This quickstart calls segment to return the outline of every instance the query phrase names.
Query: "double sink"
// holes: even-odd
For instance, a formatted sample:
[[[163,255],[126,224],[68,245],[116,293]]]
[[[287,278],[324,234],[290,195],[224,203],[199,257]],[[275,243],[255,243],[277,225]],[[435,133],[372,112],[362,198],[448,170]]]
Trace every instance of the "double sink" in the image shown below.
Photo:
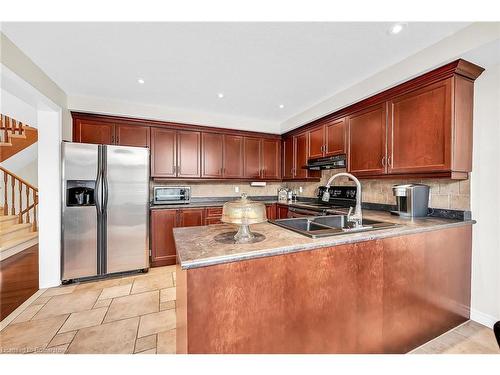
[[[357,232],[371,231],[376,230],[385,229],[397,226],[397,224],[367,219],[363,219],[361,227],[355,227],[353,223],[349,222],[346,215],[331,215],[327,216],[316,216],[296,218],[281,219],[269,221],[271,223],[312,238],[315,238],[331,236]]]

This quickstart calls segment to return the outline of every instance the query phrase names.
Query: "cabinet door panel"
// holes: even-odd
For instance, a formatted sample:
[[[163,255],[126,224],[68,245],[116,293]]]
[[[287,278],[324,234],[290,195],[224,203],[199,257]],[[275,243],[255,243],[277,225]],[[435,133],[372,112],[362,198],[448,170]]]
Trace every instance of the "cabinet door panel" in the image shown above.
[[[152,266],[157,266],[175,264],[176,262],[176,252],[173,234],[173,228],[177,226],[177,210],[167,209],[163,210],[155,210],[151,211],[151,224],[150,222],[151,229],[150,233],[151,239],[151,258]]]
[[[267,219],[270,220],[275,220],[276,218],[276,204],[270,204],[266,205],[266,211]]]
[[[280,157],[280,140],[274,139],[262,139],[262,178],[267,179],[278,179],[281,177],[280,164],[281,166]]]
[[[277,208],[277,218],[279,219],[283,219],[288,218],[288,206],[280,205],[278,203]]]
[[[244,137],[244,178],[260,178],[261,174],[261,139],[253,137]]]
[[[105,144],[109,145],[113,144],[114,138],[114,125],[108,123],[93,121],[81,120],[77,120],[76,132],[73,136],[74,142],[97,144]]]
[[[282,140],[282,148],[283,152],[282,156],[283,162],[283,179],[292,179],[294,176],[294,170],[295,166],[294,161],[294,137],[289,137]]]
[[[244,176],[243,169],[243,164],[244,160],[243,155],[244,144],[242,136],[224,135],[224,151],[223,172],[224,178],[241,178]]]
[[[151,128],[151,175],[154,177],[176,177],[177,153],[176,148],[177,144],[176,139],[176,131],[174,130],[158,128]]]
[[[325,134],[323,125],[321,125],[309,131],[309,153],[308,158],[316,158],[324,156]]]
[[[179,222],[178,227],[187,227],[200,226],[204,225],[204,208],[198,209],[183,209],[179,210]]]
[[[369,108],[350,115],[348,119],[349,135],[348,171],[358,175],[370,175],[385,174],[385,159],[383,159],[386,155],[386,117],[385,102],[383,104],[375,106]]]
[[[389,102],[390,113],[389,140],[389,157],[388,162],[389,173],[404,173],[445,170],[450,169],[451,159],[451,79],[448,79],[398,97]]]
[[[222,178],[223,174],[223,135],[216,133],[202,133],[202,177]]]
[[[345,125],[345,118],[341,118],[328,123],[325,126],[325,137],[326,149],[325,156],[331,156],[341,154],[345,154],[345,140],[346,136]]]
[[[201,153],[200,148],[200,132],[190,131],[177,131],[177,149],[178,147],[177,156],[178,160],[177,167],[177,176],[183,178],[200,177],[200,157]]]
[[[307,133],[303,133],[294,137],[295,139],[295,169],[294,178],[307,178],[308,174],[307,169],[302,168],[307,164],[308,156],[308,140]]]
[[[116,125],[115,130],[116,140],[116,144],[124,146],[149,147],[150,133],[150,128],[145,126],[133,125]]]

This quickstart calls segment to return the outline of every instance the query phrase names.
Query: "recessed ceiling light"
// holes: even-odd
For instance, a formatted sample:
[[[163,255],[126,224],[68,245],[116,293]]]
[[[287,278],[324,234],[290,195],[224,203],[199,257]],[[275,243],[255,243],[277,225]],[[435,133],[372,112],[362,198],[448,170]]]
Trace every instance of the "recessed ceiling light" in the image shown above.
[[[405,28],[406,24],[402,23],[395,23],[397,24],[392,25],[389,30],[388,29],[389,34],[393,35],[397,35],[398,34]]]
[[[140,84],[144,84],[145,83],[144,79],[140,78],[136,81]]]
[[[222,99],[223,97],[224,99],[224,94],[223,93],[219,93],[217,94],[218,98]]]
[[[281,109],[283,109],[285,107],[284,104],[280,104],[279,107]]]

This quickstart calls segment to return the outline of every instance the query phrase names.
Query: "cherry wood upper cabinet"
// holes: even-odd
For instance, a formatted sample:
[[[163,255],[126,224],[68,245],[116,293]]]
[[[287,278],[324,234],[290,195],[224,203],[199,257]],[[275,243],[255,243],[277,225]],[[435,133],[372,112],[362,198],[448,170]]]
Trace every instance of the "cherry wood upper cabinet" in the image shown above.
[[[318,158],[324,156],[325,152],[325,128],[323,124],[316,127],[309,131],[309,153],[308,158]]]
[[[303,168],[307,164],[308,158],[308,133],[303,133],[294,137],[295,139],[295,161],[294,174],[294,178],[308,178],[308,170]]]
[[[397,97],[389,101],[389,137],[387,165],[389,173],[411,173],[425,171],[427,172],[449,170],[451,165],[451,150],[452,110],[452,79],[450,78]]]
[[[345,118],[341,118],[330,121],[324,125],[325,127],[325,141],[324,156],[332,156],[346,153],[346,149],[345,144],[346,139]]]
[[[270,139],[262,138],[262,167],[261,165],[262,174],[261,175],[263,179],[279,179],[281,178],[280,145],[280,139]]]
[[[80,119],[76,119],[73,128],[73,141],[82,143],[103,144],[114,144],[114,124],[110,123],[104,123],[96,121]]]
[[[282,142],[282,146],[283,154],[282,152],[283,175],[283,179],[292,179],[294,176],[294,170],[295,166],[294,161],[295,161],[294,142],[294,137],[285,137]]]
[[[205,208],[193,208],[191,209],[182,209],[178,211],[179,216],[178,223],[178,227],[187,227],[200,226],[204,225],[204,216]]]
[[[150,229],[151,243],[151,266],[158,266],[171,265],[176,263],[176,252],[173,234],[173,228],[177,226],[178,220],[177,210],[152,210],[151,213]]]
[[[192,131],[177,131],[177,177],[184,178],[193,178],[200,177],[200,137],[200,132]]]
[[[225,134],[224,137],[224,148],[223,153],[224,157],[223,164],[223,172],[224,178],[244,178],[244,136],[229,135]]]
[[[261,139],[254,137],[244,137],[244,178],[260,178],[261,174]]]
[[[154,177],[176,177],[177,163],[177,139],[175,130],[160,128],[151,128],[151,175]]]
[[[386,173],[386,104],[382,103],[368,108],[352,114],[347,118],[349,137],[348,164],[348,172],[358,175],[378,175]]]
[[[115,125],[115,142],[117,145],[128,146],[145,147],[149,147],[150,143],[150,127],[137,125]]]
[[[202,170],[201,177],[222,178],[223,174],[223,149],[224,147],[223,134],[215,133],[208,133],[202,132],[202,154],[201,158],[202,164]]]

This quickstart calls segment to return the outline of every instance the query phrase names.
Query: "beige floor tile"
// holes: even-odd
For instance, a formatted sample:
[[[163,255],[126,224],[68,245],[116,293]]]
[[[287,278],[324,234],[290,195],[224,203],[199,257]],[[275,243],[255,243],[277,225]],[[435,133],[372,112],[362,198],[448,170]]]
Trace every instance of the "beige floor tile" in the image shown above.
[[[176,268],[176,265],[169,265],[171,266],[154,267],[150,268],[148,274],[157,274],[161,273],[165,274],[167,273],[171,273],[175,272]]]
[[[23,322],[31,320],[36,313],[44,306],[42,305],[30,305],[10,324],[14,324]]]
[[[47,347],[50,348],[50,347],[54,347],[66,344],[70,345],[69,344],[73,339],[77,332],[78,331],[69,331],[71,332],[61,333],[57,334],[51,341]]]
[[[135,294],[140,293],[147,291],[155,290],[172,287],[173,286],[173,282],[172,278],[170,274],[164,274],[160,273],[158,274],[152,275],[145,277],[136,278],[133,284],[131,294]]]
[[[175,309],[176,307],[176,301],[169,301],[165,302],[160,302],[160,311],[168,310],[171,309]]]
[[[132,285],[132,283],[129,284],[121,285],[105,288],[103,289],[98,299],[101,300],[114,298],[129,295]]]
[[[165,302],[172,301],[176,300],[176,288],[174,287],[170,287],[172,288],[161,289],[160,294],[160,302]]]
[[[110,304],[112,300],[113,299],[105,299],[103,300],[99,300],[95,303],[93,307],[94,309],[104,307],[108,307]]]
[[[41,348],[42,350],[49,343],[66,320],[68,316],[67,314],[36,321],[33,320],[16,324],[10,325],[0,332],[0,352],[6,353],[10,352],[15,353],[31,352]]]
[[[171,330],[162,332],[158,334],[157,345],[157,354],[176,354],[176,329]]]
[[[120,278],[116,277],[118,278],[113,278],[99,281],[95,281],[82,283],[77,285],[77,291],[90,290],[102,290],[105,288],[107,288],[115,286],[127,284],[131,283],[131,281],[123,278]]]
[[[444,350],[441,354],[497,354],[500,353],[496,350],[494,351],[478,343],[468,339],[464,339],[463,341],[456,344]]]
[[[159,290],[138,294],[121,297],[113,299],[104,320],[105,323],[116,320],[128,318],[136,316],[143,315],[159,311]]]
[[[176,317],[175,310],[167,310],[160,312],[141,316],[139,326],[138,337],[142,337],[157,333],[174,329],[176,326]]]
[[[42,305],[48,302],[51,298],[52,297],[44,297],[42,296],[35,300],[31,305]]]
[[[156,354],[156,348],[153,348],[145,351],[134,353],[137,354]]]
[[[43,307],[33,318],[33,320],[42,319],[47,317],[88,310],[92,308],[101,292],[97,290],[90,290],[88,291],[76,291],[69,294],[59,295],[52,297],[50,301],[46,303]]]
[[[69,347],[66,353],[104,354],[115,353],[126,354],[133,353],[137,329],[139,322],[139,317],[121,320],[93,327],[85,328],[79,330]]]
[[[135,348],[134,352],[136,353],[146,351],[144,350],[156,349],[157,334],[153,334],[151,335],[136,339]]]
[[[42,297],[48,297],[67,294],[74,292],[77,286],[78,285],[69,285],[67,286],[61,286],[47,289],[42,295]]]
[[[72,313],[61,328],[59,333],[62,333],[81,329],[83,328],[95,326],[101,324],[108,309],[106,306],[102,308],[94,309],[80,312]]]

